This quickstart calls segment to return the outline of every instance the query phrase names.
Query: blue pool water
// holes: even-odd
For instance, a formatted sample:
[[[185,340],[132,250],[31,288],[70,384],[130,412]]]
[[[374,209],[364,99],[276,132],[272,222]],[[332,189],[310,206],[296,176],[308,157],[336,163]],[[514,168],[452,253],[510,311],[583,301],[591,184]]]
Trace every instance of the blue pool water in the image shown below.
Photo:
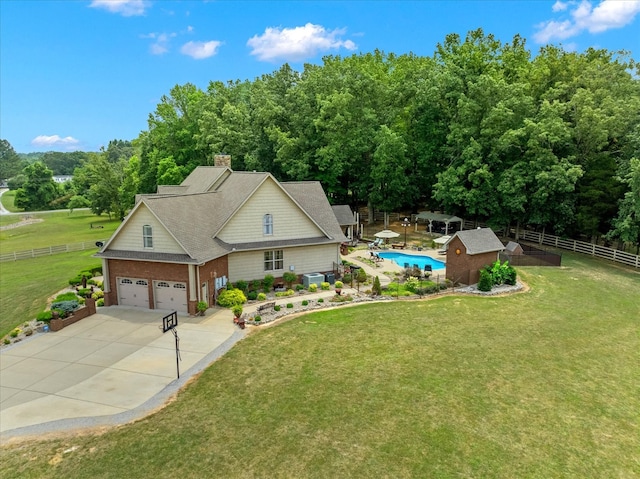
[[[412,266],[417,264],[420,269],[424,270],[425,265],[431,265],[433,271],[445,268],[445,263],[436,259],[427,256],[406,254],[405,253],[387,251],[378,253],[380,257],[386,260],[390,260],[403,268],[407,262],[411,268]]]

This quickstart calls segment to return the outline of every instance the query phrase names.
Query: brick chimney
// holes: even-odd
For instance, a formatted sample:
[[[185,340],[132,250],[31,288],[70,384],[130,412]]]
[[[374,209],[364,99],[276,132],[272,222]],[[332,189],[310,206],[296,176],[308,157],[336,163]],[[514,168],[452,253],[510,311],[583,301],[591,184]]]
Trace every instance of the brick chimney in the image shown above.
[[[226,167],[231,168],[231,156],[226,154],[218,154],[214,156],[214,166],[219,167]]]

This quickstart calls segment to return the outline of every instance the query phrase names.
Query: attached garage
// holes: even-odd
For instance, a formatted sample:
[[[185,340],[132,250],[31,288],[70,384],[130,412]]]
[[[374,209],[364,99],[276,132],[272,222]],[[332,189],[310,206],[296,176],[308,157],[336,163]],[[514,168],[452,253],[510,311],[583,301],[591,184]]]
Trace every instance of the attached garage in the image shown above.
[[[188,313],[187,294],[187,286],[185,282],[156,281],[154,285],[155,308],[158,309],[179,311]]]
[[[149,294],[148,281],[143,279],[129,278],[118,278],[118,304],[123,305],[145,308],[149,309]]]

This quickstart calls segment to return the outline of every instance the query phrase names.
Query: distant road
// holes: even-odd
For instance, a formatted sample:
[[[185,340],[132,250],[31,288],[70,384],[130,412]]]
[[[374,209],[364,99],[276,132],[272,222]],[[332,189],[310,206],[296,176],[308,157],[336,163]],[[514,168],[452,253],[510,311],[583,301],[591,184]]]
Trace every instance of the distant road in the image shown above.
[[[1,200],[0,202],[0,215],[4,215],[11,214],[8,210],[6,210],[2,204]],[[6,188],[0,188],[0,196],[5,192],[9,190]]]

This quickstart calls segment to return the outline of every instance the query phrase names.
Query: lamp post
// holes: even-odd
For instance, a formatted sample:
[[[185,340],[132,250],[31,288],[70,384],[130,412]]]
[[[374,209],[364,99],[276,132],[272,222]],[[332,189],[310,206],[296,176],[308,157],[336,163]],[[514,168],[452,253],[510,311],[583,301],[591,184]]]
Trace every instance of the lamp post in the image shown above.
[[[405,217],[403,222],[402,225],[404,228],[404,244],[406,248],[407,240],[407,227],[411,225],[411,224],[408,218]]]

